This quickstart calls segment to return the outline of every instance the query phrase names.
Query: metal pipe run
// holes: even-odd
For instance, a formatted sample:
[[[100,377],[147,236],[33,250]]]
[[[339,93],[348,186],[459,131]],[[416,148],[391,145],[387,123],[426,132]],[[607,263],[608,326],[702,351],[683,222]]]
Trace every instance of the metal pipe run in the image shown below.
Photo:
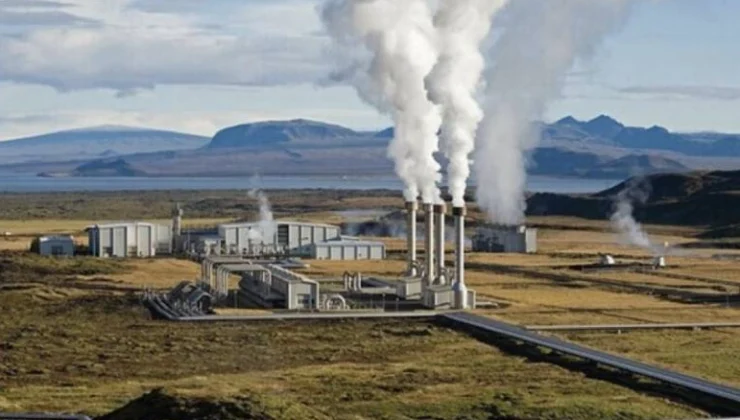
[[[435,232],[434,229],[434,209],[432,203],[424,203],[425,217],[425,242],[426,274],[424,283],[427,287],[432,285],[436,277],[435,273],[434,252],[435,254],[434,239]]]
[[[465,284],[464,262],[465,244],[465,227],[464,220],[466,213],[465,207],[455,207],[452,212],[455,223],[455,283],[453,287],[454,292],[455,306],[456,309],[465,309],[469,308],[467,288]]]
[[[446,208],[445,204],[438,204],[434,206],[436,234],[435,233],[437,273],[436,278],[438,284],[442,285],[446,284],[447,280],[444,276],[445,262],[445,218]]]
[[[417,238],[416,231],[418,206],[416,202],[406,202],[407,216],[407,263],[408,267],[407,272],[408,276],[414,277],[418,275],[415,264],[417,259]]]

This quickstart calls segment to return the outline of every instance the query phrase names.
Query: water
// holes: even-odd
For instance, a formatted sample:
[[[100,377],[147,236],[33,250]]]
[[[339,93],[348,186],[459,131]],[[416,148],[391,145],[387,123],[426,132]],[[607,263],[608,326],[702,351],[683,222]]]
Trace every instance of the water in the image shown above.
[[[8,174],[0,174],[0,192],[68,192],[91,191],[132,191],[165,190],[245,190],[254,188],[269,189],[325,189],[368,190],[375,189],[402,190],[402,184],[397,178],[390,176],[346,177],[300,176],[263,176],[257,179],[251,177],[215,178],[154,177],[130,178],[117,177],[105,178],[45,178],[32,175]],[[533,176],[528,179],[528,190],[532,192],[575,193],[592,193],[612,187],[622,180],[615,180],[567,178]]]

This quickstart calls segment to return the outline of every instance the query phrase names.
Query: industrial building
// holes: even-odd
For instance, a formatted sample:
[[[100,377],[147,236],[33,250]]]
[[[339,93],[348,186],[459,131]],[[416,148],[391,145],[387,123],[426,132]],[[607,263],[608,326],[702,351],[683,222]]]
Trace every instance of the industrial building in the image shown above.
[[[116,257],[120,258],[133,257],[149,258],[160,254],[170,254],[172,250],[172,231],[170,226],[141,222],[132,221],[130,222],[117,222],[101,224],[97,224],[86,229],[88,234],[90,254],[99,257]]]
[[[335,239],[311,244],[301,248],[298,252],[299,255],[306,258],[317,260],[380,260],[385,259],[386,253],[385,244],[381,242],[371,241],[365,241],[351,237],[340,237]]]
[[[336,238],[340,236],[340,228],[336,226],[288,221],[277,221],[273,222],[260,222],[225,224],[218,226],[218,235],[223,239],[223,248],[227,254],[239,254],[256,255],[270,253],[293,253],[303,247]]]
[[[261,268],[243,272],[242,279],[240,283],[240,296],[263,307],[272,308],[282,308],[290,310],[319,310],[319,283],[301,275],[276,265],[271,264],[262,266],[252,266]]]
[[[480,228],[472,238],[472,248],[474,252],[511,253],[537,253],[537,230],[523,226],[491,226]]]
[[[44,236],[34,239],[31,245],[31,251],[39,254],[43,256],[74,256],[75,252],[75,246],[74,237],[66,235],[68,236]]]

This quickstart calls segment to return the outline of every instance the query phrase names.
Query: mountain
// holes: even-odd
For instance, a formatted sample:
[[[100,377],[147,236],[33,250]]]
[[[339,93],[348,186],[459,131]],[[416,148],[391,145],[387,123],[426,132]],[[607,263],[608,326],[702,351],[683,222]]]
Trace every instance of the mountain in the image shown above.
[[[209,149],[248,148],[267,148],[321,143],[337,145],[342,139],[351,139],[366,136],[347,128],[336,125],[301,119],[286,121],[270,121],[239,125],[220,130],[205,148]]]
[[[136,168],[124,159],[120,158],[114,158],[112,159],[103,159],[85,163],[68,172],[54,173],[44,172],[37,175],[43,177],[128,177],[147,176],[148,174],[144,171]]]
[[[740,213],[736,210],[740,205],[740,171],[699,171],[679,174],[657,174],[641,178],[632,178],[600,193],[584,195],[545,194],[541,193],[531,195],[528,199],[528,215],[548,215],[571,216],[598,219],[608,219],[613,211],[616,200],[620,193],[633,188],[639,188],[648,197],[644,204],[635,203],[635,215],[638,220],[647,223],[712,227],[716,235],[738,233],[739,229],[727,229],[723,227],[740,225]]]
[[[580,121],[570,116],[562,119],[546,127],[543,131],[545,141],[585,142],[631,150],[644,150],[669,151],[692,156],[717,157],[740,157],[740,135],[732,134],[706,133],[674,133],[661,126],[653,126],[648,128],[636,127],[628,127],[608,116],[602,115],[589,121]]]
[[[205,137],[172,131],[116,126],[102,126],[69,130],[0,142],[0,164],[34,161],[62,161],[66,159],[92,159],[102,156],[112,156],[172,150],[189,150],[198,148],[207,144],[209,139]]]
[[[123,127],[108,127],[69,131],[0,143],[0,172],[71,172],[82,164],[106,158],[122,157],[130,164],[150,175],[163,176],[244,176],[258,172],[265,175],[369,175],[393,173],[393,162],[387,158],[387,149],[395,131],[390,128],[375,132],[357,131],[337,125],[302,119],[285,121],[269,121],[238,125],[220,130],[210,142],[204,138],[185,134]],[[528,170],[534,174],[559,176],[623,178],[636,174],[650,174],[701,169],[728,169],[740,167],[740,136],[720,133],[673,133],[659,126],[647,128],[629,127],[605,114],[587,121],[582,121],[570,116],[551,124],[538,123],[543,135],[540,147],[530,152]]]

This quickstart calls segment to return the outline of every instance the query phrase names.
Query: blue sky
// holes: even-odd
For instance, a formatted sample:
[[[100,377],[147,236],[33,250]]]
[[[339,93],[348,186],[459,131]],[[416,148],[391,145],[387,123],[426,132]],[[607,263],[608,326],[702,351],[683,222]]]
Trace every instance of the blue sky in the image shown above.
[[[317,0],[0,0],[0,140],[66,128],[105,124],[147,126],[211,135],[219,127],[264,119],[314,118],[362,129],[380,128],[389,125],[389,120],[361,102],[350,87],[321,87],[320,83],[333,68],[315,11]],[[623,30],[607,40],[595,58],[575,69],[561,99],[549,107],[549,120],[569,114],[588,119],[604,112],[632,125],[662,125],[675,130],[740,131],[740,24],[740,0],[640,0]]]

